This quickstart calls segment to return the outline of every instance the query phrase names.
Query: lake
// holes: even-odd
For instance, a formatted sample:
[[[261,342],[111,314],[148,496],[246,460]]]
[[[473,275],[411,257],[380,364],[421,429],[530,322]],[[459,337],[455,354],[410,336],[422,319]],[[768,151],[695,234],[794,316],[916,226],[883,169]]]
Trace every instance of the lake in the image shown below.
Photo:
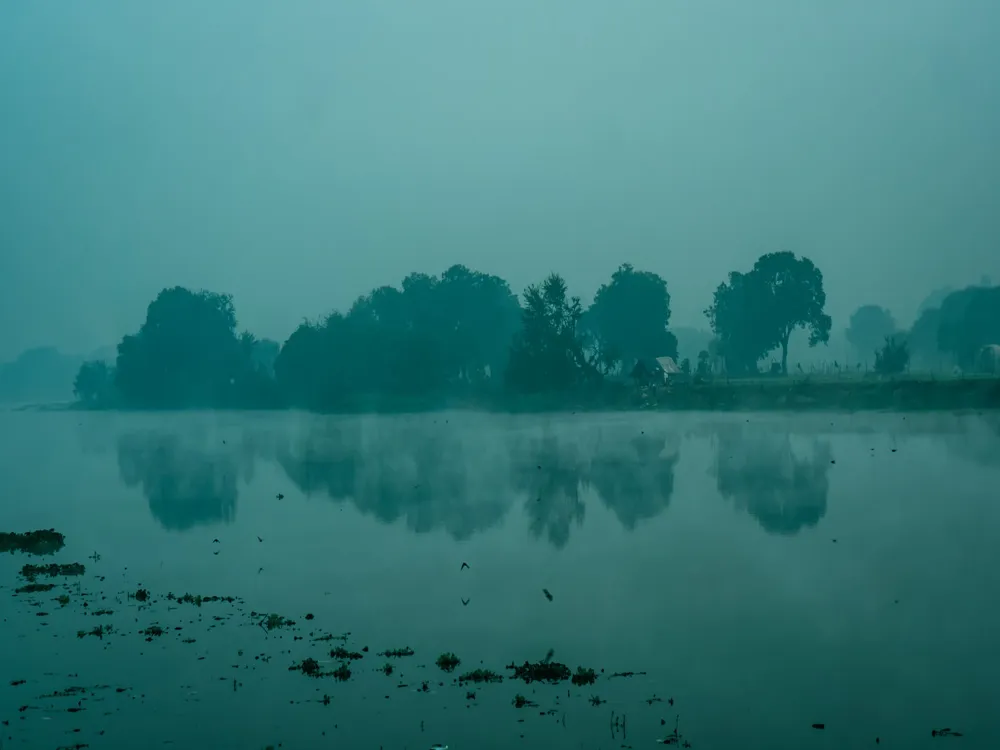
[[[964,748],[1000,748],[1000,728],[993,720],[1000,698],[1000,419],[997,415],[905,414],[614,414],[503,416],[466,413],[346,418],[285,413],[151,414],[2,412],[0,418],[1,532],[54,528],[66,534],[66,547],[52,557],[0,555],[2,747],[351,748],[589,748],[654,747],[673,733],[694,748],[769,748],[921,747],[953,742]],[[598,672],[592,685],[516,681],[507,665],[546,661]],[[49,592],[15,594],[26,563],[84,563],[84,576],[37,579],[57,585]],[[504,676],[500,684],[458,684],[459,676],[481,667]],[[445,651],[462,662],[451,674],[434,664]],[[200,604],[176,600],[186,594],[236,598]],[[289,669],[314,657],[323,677]],[[409,658],[378,655],[405,646],[415,651]],[[346,682],[328,674],[344,663],[351,669]],[[946,727],[962,737],[931,736]]]

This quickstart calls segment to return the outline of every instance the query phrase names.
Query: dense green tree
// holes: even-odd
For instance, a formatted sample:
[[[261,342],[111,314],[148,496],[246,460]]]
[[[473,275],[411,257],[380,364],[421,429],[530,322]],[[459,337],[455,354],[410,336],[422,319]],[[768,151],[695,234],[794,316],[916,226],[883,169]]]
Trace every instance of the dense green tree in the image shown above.
[[[630,264],[623,264],[613,274],[610,282],[601,286],[596,293],[594,301],[581,319],[582,328],[590,346],[604,370],[629,370],[639,358],[666,356],[677,358],[677,340],[668,329],[670,317],[670,298],[665,281],[655,273],[635,270]]]
[[[757,361],[774,348],[782,348],[781,372],[787,374],[788,343],[792,332],[799,327],[810,330],[809,346],[828,341],[832,319],[823,311],[826,301],[822,274],[809,258],[798,258],[791,252],[783,251],[762,255],[748,274],[731,273],[729,283],[720,285],[706,314],[719,340],[728,366],[735,366],[736,372],[752,372],[757,370]]]
[[[119,345],[114,386],[125,404],[133,407],[164,408],[239,406],[258,405],[267,387],[266,378],[254,366],[251,357],[254,339],[248,334],[241,338],[236,335],[236,318],[231,296],[206,291],[196,292],[180,287],[162,290],[148,307],[146,319],[137,334],[125,336]]]
[[[416,273],[406,276],[400,287],[382,286],[357,299],[346,314],[334,313],[320,323],[303,323],[286,342],[275,363],[275,375],[281,389],[292,403],[311,408],[335,408],[387,398],[433,397],[480,386],[501,373],[520,322],[520,308],[506,281],[456,264],[438,277]]]
[[[74,380],[73,393],[80,402],[92,406],[109,403],[111,399],[114,374],[105,361],[85,361],[81,366]]]
[[[714,347],[724,360],[727,372],[734,375],[749,375],[758,373],[758,361],[776,346],[775,331],[769,328],[765,322],[769,315],[767,290],[761,282],[760,277],[752,273],[731,272],[728,283],[720,284],[714,293],[712,304],[705,312],[716,338]]]
[[[878,305],[868,304],[860,307],[852,314],[849,325],[845,333],[847,339],[857,352],[866,358],[872,356],[883,344],[887,337],[897,333],[896,323],[890,311]]]
[[[877,373],[889,375],[899,374],[905,371],[909,364],[910,358],[910,352],[905,338],[890,335],[885,337],[883,346],[876,352],[875,369]]]
[[[540,393],[571,389],[593,379],[597,373],[585,357],[578,326],[583,313],[579,298],[568,296],[566,282],[554,272],[546,278],[542,284],[529,286],[523,294],[522,327],[512,346],[506,374],[507,384],[512,390],[523,393]]]

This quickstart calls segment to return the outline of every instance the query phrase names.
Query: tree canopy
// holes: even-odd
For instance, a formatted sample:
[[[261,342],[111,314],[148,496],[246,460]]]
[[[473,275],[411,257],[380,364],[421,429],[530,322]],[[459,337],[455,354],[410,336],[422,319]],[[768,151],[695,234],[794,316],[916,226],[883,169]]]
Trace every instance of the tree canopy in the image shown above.
[[[670,298],[665,280],[655,273],[635,270],[630,264],[622,264],[613,274],[611,280],[599,288],[591,305],[581,319],[582,329],[595,355],[594,359],[606,370],[628,369],[640,358],[667,356],[677,358],[677,339],[668,329],[670,318]]]
[[[713,330],[719,339],[720,349],[729,370],[735,374],[756,373],[758,361],[775,348],[781,348],[781,372],[787,374],[788,343],[792,332],[799,327],[810,330],[809,346],[828,341],[832,320],[824,311],[826,301],[822,273],[807,257],[798,258],[791,252],[783,251],[762,255],[748,273],[732,272],[727,283],[721,284],[714,293],[712,305],[705,311]]]
[[[507,381],[512,390],[524,393],[542,393],[573,388],[592,378],[595,370],[585,357],[578,327],[583,313],[579,297],[569,297],[566,284],[562,277],[553,272],[539,285],[530,285],[523,294],[522,327],[513,344],[507,368]]]
[[[125,403],[131,406],[153,408],[204,407],[252,405],[260,400],[261,390],[268,388],[251,360],[255,340],[250,333],[237,337],[235,312],[231,296],[206,291],[194,292],[180,286],[162,291],[148,306],[146,320],[135,335],[126,335],[119,345],[114,380],[117,391]]]
[[[872,357],[877,350],[882,346],[888,336],[892,336],[898,331],[895,320],[889,310],[877,305],[869,304],[859,307],[852,315],[846,332],[846,338],[858,353],[865,357]]]

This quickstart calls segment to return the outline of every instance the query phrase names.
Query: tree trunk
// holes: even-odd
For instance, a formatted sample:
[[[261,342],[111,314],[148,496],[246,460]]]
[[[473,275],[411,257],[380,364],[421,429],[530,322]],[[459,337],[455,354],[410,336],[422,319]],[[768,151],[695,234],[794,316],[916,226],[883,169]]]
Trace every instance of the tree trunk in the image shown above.
[[[787,361],[788,345],[790,334],[786,333],[783,337],[781,342],[782,350],[782,359],[781,364],[782,374],[786,377],[788,373],[787,368]]]

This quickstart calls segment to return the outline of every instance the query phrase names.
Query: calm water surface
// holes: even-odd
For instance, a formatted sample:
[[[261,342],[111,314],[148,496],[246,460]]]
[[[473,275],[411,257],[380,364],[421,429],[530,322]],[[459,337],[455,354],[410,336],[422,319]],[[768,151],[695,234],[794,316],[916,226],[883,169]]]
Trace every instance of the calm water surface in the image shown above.
[[[54,557],[0,556],[2,747],[355,748],[576,748],[654,747],[676,726],[693,748],[854,748],[915,748],[953,742],[964,748],[1000,748],[1000,680],[1000,425],[994,415],[603,415],[503,417],[455,413],[406,417],[328,418],[291,414],[101,414],[0,412],[0,530],[60,529],[68,545]],[[551,649],[555,662],[604,670],[593,686],[526,684],[510,680],[507,663],[542,660]],[[345,634],[351,651],[369,647],[346,683],[287,669],[311,655],[327,670],[337,666],[320,634]],[[79,579],[56,579],[52,592],[15,595],[23,563],[82,561],[88,569]],[[458,686],[454,677],[481,665],[508,676],[501,685]],[[405,645],[416,651],[387,677],[377,652]],[[178,604],[167,593],[236,596],[236,603]],[[297,625],[267,632],[254,612],[280,613]],[[445,650],[463,659],[455,675],[443,674],[433,662]],[[103,622],[114,628],[106,637],[76,635]],[[962,738],[931,738],[932,728],[963,731]],[[153,596],[145,605],[126,596],[141,586]],[[510,703],[518,692],[538,705],[519,709]],[[148,639],[139,632],[156,623],[165,633]],[[52,695],[72,687],[87,688],[80,695]]]

